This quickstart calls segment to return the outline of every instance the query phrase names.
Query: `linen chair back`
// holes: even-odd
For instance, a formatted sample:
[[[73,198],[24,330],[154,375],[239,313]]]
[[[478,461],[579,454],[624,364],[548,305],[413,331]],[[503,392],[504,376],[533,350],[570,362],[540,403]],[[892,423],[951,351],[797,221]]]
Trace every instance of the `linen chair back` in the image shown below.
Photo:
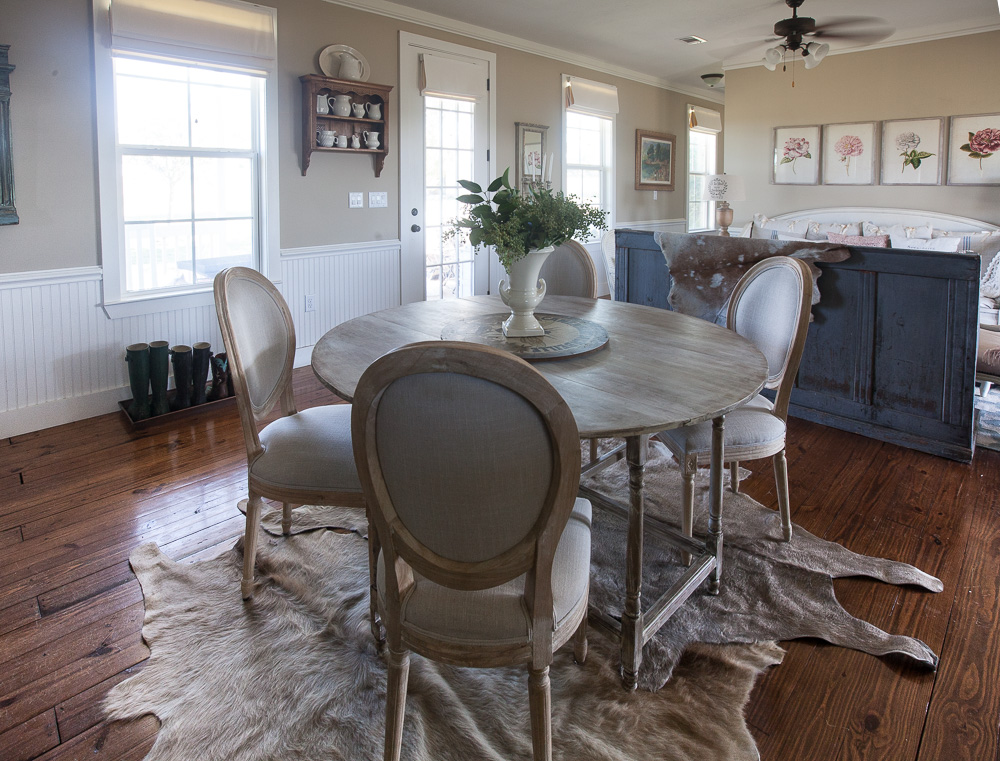
[[[286,303],[278,290],[266,277],[249,268],[235,267],[218,272],[214,282],[215,302],[248,448],[251,458],[260,448],[256,425],[281,401],[283,414],[295,413],[291,389],[295,341],[294,325]]]
[[[359,474],[385,556],[388,597],[397,597],[406,577],[397,578],[396,556],[436,584],[466,590],[493,588],[537,568],[539,583],[526,585],[551,606],[550,578],[553,553],[574,505],[580,473],[579,437],[576,423],[566,403],[544,377],[524,361],[498,350],[466,343],[437,341],[410,345],[380,358],[362,375],[353,401],[352,434]]]
[[[592,258],[584,246],[575,240],[568,240],[556,248],[543,264],[539,274],[546,282],[547,294],[551,295],[574,296],[590,298],[597,298],[597,274]]]
[[[753,342],[764,355],[768,364],[768,377],[764,387],[777,389],[774,408],[775,414],[785,420],[790,395],[801,357],[808,329],[812,297],[813,281],[807,265],[801,260],[789,257],[778,256],[768,258],[758,263],[745,273],[736,286],[730,300],[727,318],[727,327]]]

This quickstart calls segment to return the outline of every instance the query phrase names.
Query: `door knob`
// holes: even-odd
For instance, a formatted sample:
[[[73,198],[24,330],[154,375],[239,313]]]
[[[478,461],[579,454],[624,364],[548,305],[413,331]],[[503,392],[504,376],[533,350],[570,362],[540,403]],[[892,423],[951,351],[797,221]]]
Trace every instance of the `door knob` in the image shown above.
[[[421,229],[419,225],[414,224],[410,227],[411,231],[415,233],[420,231]]]

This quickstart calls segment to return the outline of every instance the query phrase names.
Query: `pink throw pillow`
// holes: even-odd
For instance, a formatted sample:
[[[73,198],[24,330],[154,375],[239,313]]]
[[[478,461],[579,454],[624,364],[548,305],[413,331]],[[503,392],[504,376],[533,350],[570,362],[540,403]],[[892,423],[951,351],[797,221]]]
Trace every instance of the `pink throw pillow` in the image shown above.
[[[845,245],[876,247],[885,248],[889,247],[890,235],[874,235],[870,236],[837,234],[832,232],[827,234],[827,238],[829,242]]]

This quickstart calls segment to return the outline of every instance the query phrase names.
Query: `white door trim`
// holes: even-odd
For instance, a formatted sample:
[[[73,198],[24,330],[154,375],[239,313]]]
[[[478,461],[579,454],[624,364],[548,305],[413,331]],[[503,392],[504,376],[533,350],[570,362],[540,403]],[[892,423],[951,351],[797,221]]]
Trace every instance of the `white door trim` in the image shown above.
[[[406,237],[412,235],[411,226],[421,222],[415,222],[404,192],[404,163],[410,156],[423,156],[423,124],[411,125],[404,123],[404,114],[422,113],[421,97],[416,85],[419,74],[415,56],[406,55],[407,49],[411,47],[487,61],[489,68],[491,84],[487,97],[489,113],[488,164],[488,175],[491,180],[495,173],[496,159],[496,54],[407,32],[399,31],[399,100],[400,170],[399,174],[400,222],[400,237],[402,242],[401,269],[401,304],[424,300],[424,262],[407,255]],[[495,254],[490,253],[489,282],[494,283],[494,274],[500,269]],[[416,219],[422,220],[422,210]]]

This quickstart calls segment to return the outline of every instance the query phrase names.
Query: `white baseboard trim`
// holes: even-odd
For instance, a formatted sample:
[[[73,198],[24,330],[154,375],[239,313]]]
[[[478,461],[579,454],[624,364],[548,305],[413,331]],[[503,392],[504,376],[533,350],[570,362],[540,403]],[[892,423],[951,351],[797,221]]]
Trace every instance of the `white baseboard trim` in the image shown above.
[[[27,407],[0,412],[0,438],[13,437],[36,431],[118,411],[118,402],[131,397],[130,387],[126,386],[121,388],[111,389],[82,396],[66,398],[47,402]]]
[[[314,346],[310,345],[296,348],[293,364],[294,368],[299,368],[307,366],[311,364],[311,356]]]

